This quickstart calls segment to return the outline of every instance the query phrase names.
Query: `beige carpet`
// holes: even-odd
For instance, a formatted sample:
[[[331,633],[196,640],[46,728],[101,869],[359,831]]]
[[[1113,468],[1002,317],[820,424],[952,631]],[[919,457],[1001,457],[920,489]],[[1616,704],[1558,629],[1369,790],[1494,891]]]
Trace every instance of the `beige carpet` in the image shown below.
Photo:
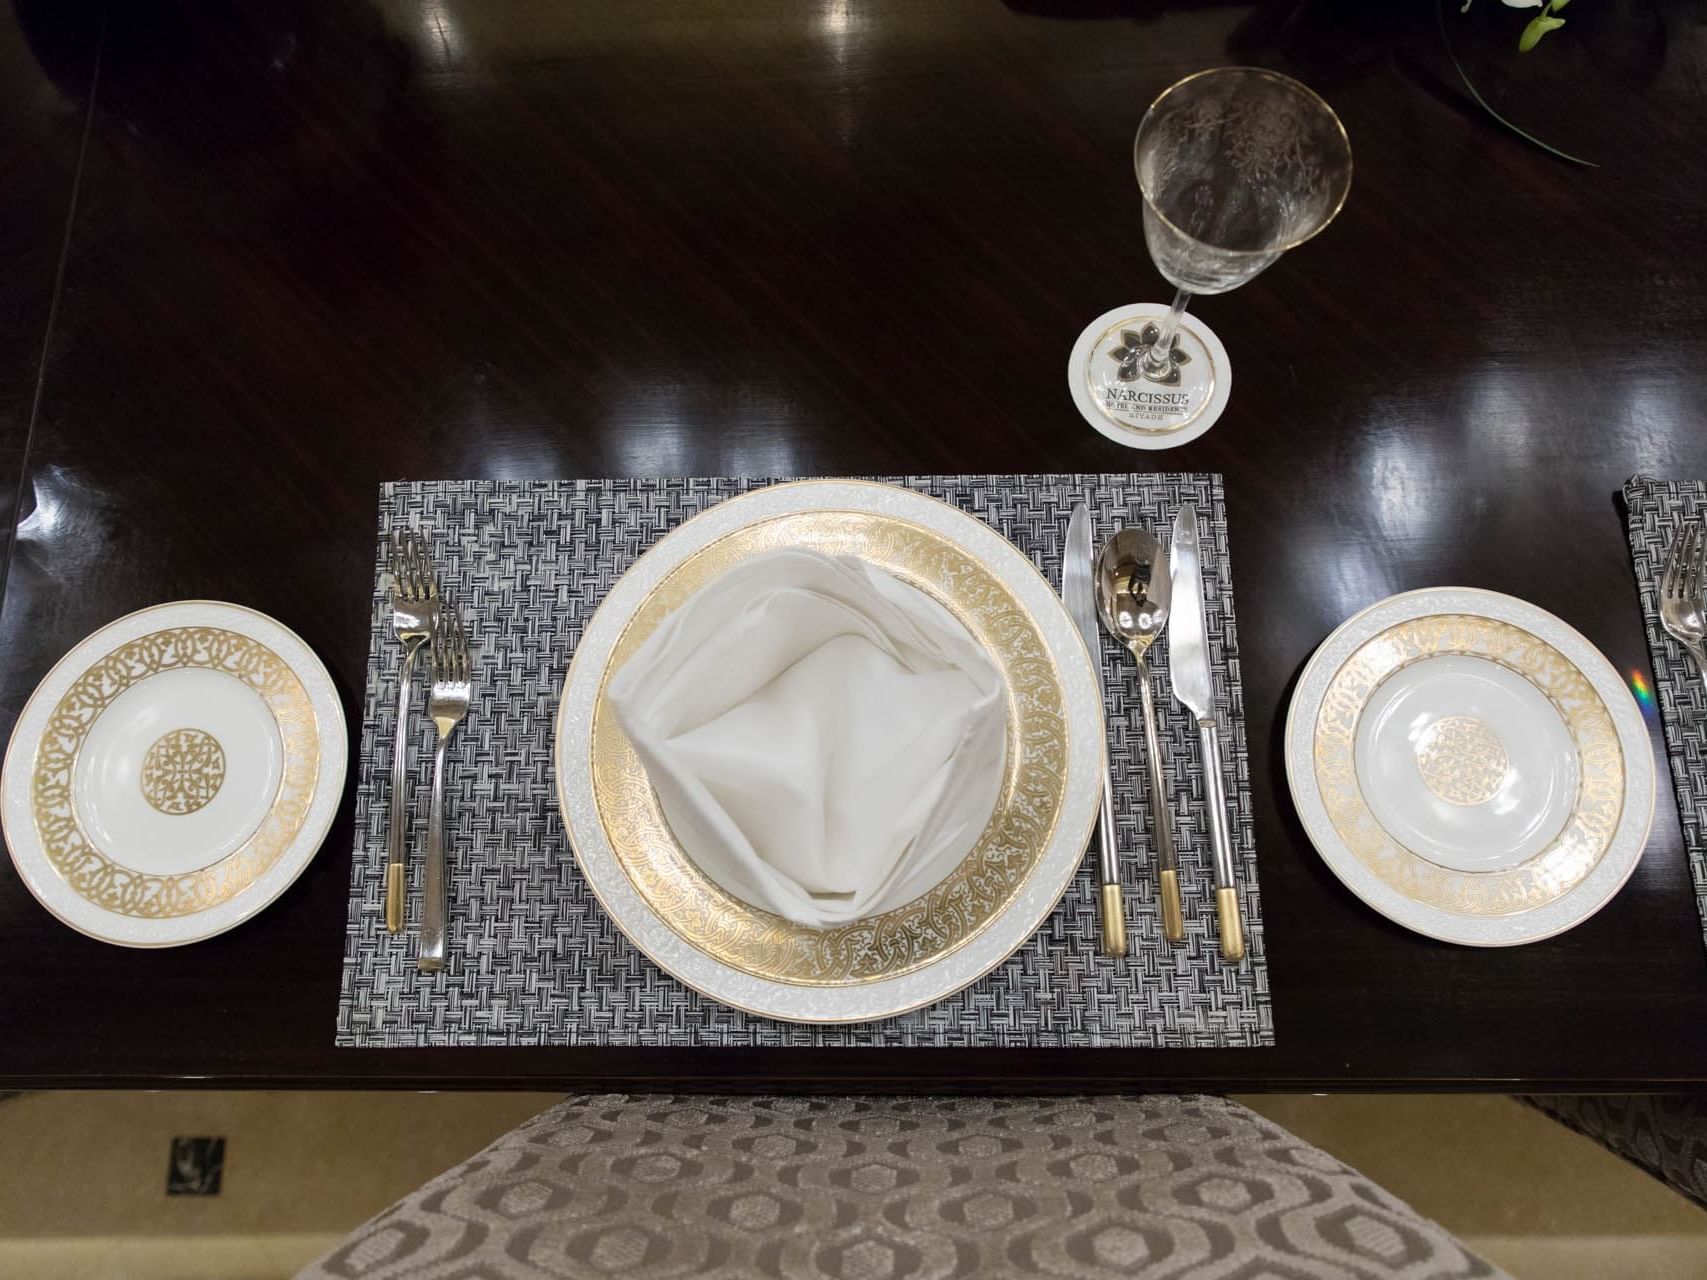
[[[55,1280],[269,1280],[286,1277],[366,1217],[555,1100],[555,1094],[151,1093],[95,1092],[26,1095],[0,1103],[0,1143],[8,1176],[0,1180],[0,1276]],[[1363,1170],[1523,1280],[1695,1280],[1707,1274],[1707,1213],[1542,1115],[1499,1097],[1258,1097],[1239,1099]],[[223,1178],[217,1197],[166,1195],[170,1145],[174,1136],[222,1136],[227,1140]]]

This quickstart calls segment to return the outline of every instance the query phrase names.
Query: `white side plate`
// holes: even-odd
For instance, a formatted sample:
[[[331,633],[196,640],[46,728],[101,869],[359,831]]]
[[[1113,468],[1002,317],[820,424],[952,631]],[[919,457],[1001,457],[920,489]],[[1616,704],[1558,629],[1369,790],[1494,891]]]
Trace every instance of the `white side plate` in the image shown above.
[[[1284,750],[1290,789],[1307,833],[1326,863],[1353,892],[1381,914],[1424,935],[1465,945],[1502,946],[1537,941],[1571,928],[1603,907],[1631,875],[1645,847],[1654,805],[1655,765],[1644,717],[1616,671],[1582,635],[1552,614],[1511,596],[1470,588],[1434,588],[1392,596],[1350,618],[1326,639],[1301,674],[1289,711]],[[1433,626],[1438,634],[1433,646],[1414,643]],[[1492,643],[1474,639],[1479,627],[1501,638]],[[1368,684],[1359,666],[1386,673]],[[1367,657],[1385,646],[1389,650],[1377,664]]]
[[[165,947],[198,941],[234,927],[271,903],[296,879],[320,847],[341,797],[348,758],[342,706],[324,665],[298,636],[271,618],[234,604],[192,601],[155,606],[118,619],[80,642],[43,678],[17,723],[0,778],[5,839],[21,878],[38,900],[61,921],[93,938],[130,947]]]

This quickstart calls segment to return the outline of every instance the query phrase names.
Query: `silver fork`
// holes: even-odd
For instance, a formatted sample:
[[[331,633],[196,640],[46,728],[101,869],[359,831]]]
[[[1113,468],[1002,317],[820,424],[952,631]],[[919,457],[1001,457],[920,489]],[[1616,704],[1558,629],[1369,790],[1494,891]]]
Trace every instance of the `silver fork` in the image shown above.
[[[471,664],[463,627],[454,609],[444,611],[431,643],[433,679],[429,711],[439,734],[434,763],[418,970],[432,972],[443,969],[446,938],[446,858],[444,844],[444,777],[447,742],[453,730],[465,718],[471,702]]]
[[[391,779],[389,824],[387,834],[386,920],[389,932],[398,933],[403,927],[405,891],[405,839],[407,820],[406,750],[409,732],[413,669],[418,651],[433,636],[440,610],[437,579],[420,535],[411,529],[394,530],[391,549],[393,631],[405,649],[399,685]]]
[[[1698,526],[1690,525],[1682,529],[1674,540],[1660,581],[1660,611],[1662,624],[1667,632],[1688,650],[1695,660],[1699,672],[1707,679],[1707,653],[1703,647],[1703,639],[1707,634],[1707,618],[1704,614],[1703,589],[1703,562],[1707,545]]]

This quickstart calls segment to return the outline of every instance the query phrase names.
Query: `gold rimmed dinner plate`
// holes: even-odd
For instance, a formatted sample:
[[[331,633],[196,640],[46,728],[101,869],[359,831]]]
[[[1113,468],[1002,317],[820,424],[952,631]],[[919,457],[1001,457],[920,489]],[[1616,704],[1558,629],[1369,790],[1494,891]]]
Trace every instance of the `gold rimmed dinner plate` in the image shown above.
[[[1293,698],[1285,741],[1288,778],[1306,830],[1326,862],[1352,890],[1382,914],[1429,936],[1470,945],[1510,945],[1544,938],[1572,927],[1604,905],[1631,874],[1645,845],[1654,796],[1654,766],[1640,710],[1609,663],[1577,632],[1546,611],[1506,595],[1470,589],[1440,588],[1394,596],[1356,615],[1332,634],[1307,666]]]
[[[983,523],[925,495],[865,482],[824,481],[775,486],[724,502],[673,531],[629,570],[591,620],[571,666],[558,723],[558,789],[577,858],[594,891],[621,929],[661,966],[704,993],[748,1011],[803,1021],[865,1021],[929,1003],[976,980],[1020,945],[1055,905],[1079,863],[1095,815],[1103,726],[1088,657],[1054,593],[1025,557]],[[960,866],[926,895],[893,911],[825,930],[796,925],[726,893],[696,867],[671,833],[633,747],[622,732],[605,696],[609,681],[654,630],[701,587],[744,560],[785,547],[861,557],[938,599],[983,643],[1002,673],[1008,697],[1008,736],[1003,788],[990,824]]]
[[[32,696],[15,730],[0,783],[6,841],[22,880],[49,911],[78,931],[121,946],[160,947],[192,942],[229,929],[276,899],[310,861],[328,828],[341,792],[347,751],[342,708],[324,666],[296,635],[272,619],[239,606],[193,600],[153,607],[117,620],[82,641],[53,668]]]

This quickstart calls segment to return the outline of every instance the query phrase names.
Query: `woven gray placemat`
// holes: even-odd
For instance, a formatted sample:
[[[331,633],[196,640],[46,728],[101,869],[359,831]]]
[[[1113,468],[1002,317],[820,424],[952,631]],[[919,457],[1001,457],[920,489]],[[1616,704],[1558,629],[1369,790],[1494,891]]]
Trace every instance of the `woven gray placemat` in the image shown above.
[[[1671,482],[1637,474],[1624,485],[1629,538],[1654,673],[1664,735],[1685,844],[1695,885],[1697,907],[1707,939],[1707,689],[1687,652],[1663,632],[1659,614],[1659,580],[1674,537],[1686,523],[1707,524],[1707,481]]]
[[[802,1026],[753,1017],[701,997],[658,969],[616,930],[580,877],[557,806],[553,774],[554,715],[570,656],[587,620],[620,574],[662,534],[716,502],[777,481],[741,479],[635,479],[571,482],[451,481],[388,484],[380,492],[379,547],[403,523],[421,530],[470,629],[476,676],[476,702],[449,750],[450,950],[444,973],[418,975],[413,956],[419,905],[419,863],[414,867],[408,931],[394,938],[384,930],[384,835],[399,649],[390,632],[382,568],[376,572],[370,660],[357,788],[357,832],[336,1043],[363,1047],[538,1044],[1251,1046],[1273,1043],[1221,478],[1212,474],[917,477],[891,481],[947,501],[993,525],[1056,582],[1070,506],[1087,500],[1104,535],[1129,522],[1165,530],[1184,501],[1205,512],[1206,591],[1212,658],[1228,722],[1225,774],[1250,955],[1236,968],[1218,960],[1197,735],[1189,717],[1164,692],[1157,700],[1172,779],[1189,941],[1175,948],[1161,941],[1141,760],[1138,692],[1129,661],[1105,640],[1111,753],[1116,775],[1133,955],[1121,964],[1100,957],[1091,859],[1040,932],[986,978],[933,1006],[883,1022],[841,1027]],[[432,728],[420,717],[414,757],[412,848],[423,844]],[[1168,658],[1165,643],[1151,659],[1164,691]]]

